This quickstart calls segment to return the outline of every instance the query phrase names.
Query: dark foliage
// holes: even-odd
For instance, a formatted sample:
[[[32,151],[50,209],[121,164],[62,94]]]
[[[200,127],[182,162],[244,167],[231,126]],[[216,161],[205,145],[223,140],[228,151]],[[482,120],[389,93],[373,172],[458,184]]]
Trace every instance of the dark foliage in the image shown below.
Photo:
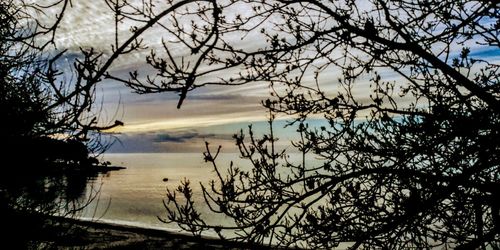
[[[3,160],[13,162],[25,155],[32,155],[26,159],[33,161],[39,160],[46,161],[67,161],[82,162],[84,158],[88,158],[88,153],[99,153],[106,149],[106,142],[101,140],[100,132],[123,124],[118,121],[110,125],[100,125],[99,109],[95,107],[95,85],[83,86],[82,81],[87,78],[84,70],[92,66],[92,60],[87,58],[87,53],[82,56],[85,60],[74,62],[74,72],[62,72],[59,61],[64,51],[53,56],[50,52],[54,35],[68,5],[69,1],[55,1],[50,5],[44,7],[35,3],[29,4],[19,1],[3,1],[0,16],[0,113],[2,117],[0,124],[0,135],[5,148]],[[48,10],[60,12],[53,24],[42,23],[35,17]],[[73,78],[67,79],[63,74],[73,74]]]
[[[50,216],[74,216],[95,198],[95,194],[85,195],[88,180],[96,177],[97,171],[87,171],[98,163],[93,153],[98,154],[107,147],[106,142],[100,139],[100,131],[120,125],[120,121],[109,126],[99,125],[99,114],[94,105],[95,99],[95,87],[83,88],[80,82],[85,76],[78,71],[84,64],[75,64],[75,82],[65,82],[57,63],[62,54],[50,55],[53,37],[69,1],[54,1],[52,5],[44,6],[12,0],[0,1],[0,118],[1,167],[0,182],[0,216],[3,247],[19,249],[43,247],[40,245],[30,246],[29,241],[37,237],[43,237],[44,228],[58,224]],[[42,24],[35,18],[37,14],[42,14],[49,9],[61,12],[53,24]]]

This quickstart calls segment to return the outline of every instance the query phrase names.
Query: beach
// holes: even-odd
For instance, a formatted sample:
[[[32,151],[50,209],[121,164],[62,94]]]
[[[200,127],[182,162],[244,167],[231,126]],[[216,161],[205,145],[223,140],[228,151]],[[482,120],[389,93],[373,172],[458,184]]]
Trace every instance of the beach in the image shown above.
[[[155,229],[136,227],[132,226],[91,221],[84,221],[75,219],[55,218],[59,223],[44,233],[45,237],[33,241],[31,245],[39,248],[60,249],[269,249],[269,248],[253,244],[232,242],[215,238],[201,237]]]

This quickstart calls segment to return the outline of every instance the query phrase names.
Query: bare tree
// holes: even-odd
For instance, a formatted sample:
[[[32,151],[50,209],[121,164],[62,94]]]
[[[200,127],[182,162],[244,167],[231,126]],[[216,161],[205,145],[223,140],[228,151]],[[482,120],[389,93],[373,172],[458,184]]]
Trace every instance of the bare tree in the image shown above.
[[[235,239],[288,246],[333,247],[342,242],[353,242],[351,247],[459,247],[498,247],[499,236],[498,179],[499,104],[498,65],[483,54],[499,55],[499,7],[495,1],[378,1],[256,1],[252,0],[204,1],[130,1],[104,0],[115,19],[115,32],[109,53],[83,47],[81,59],[75,63],[76,88],[63,94],[48,106],[50,110],[61,105],[73,108],[80,119],[85,110],[72,105],[76,99],[81,105],[94,87],[105,79],[120,81],[140,93],[173,91],[180,94],[178,108],[185,101],[190,90],[207,85],[237,85],[255,82],[268,82],[273,97],[263,103],[270,111],[271,124],[275,114],[286,114],[293,118],[290,126],[296,126],[300,140],[291,143],[304,155],[301,162],[288,162],[287,153],[276,148],[272,125],[270,133],[259,138],[251,132],[247,142],[243,133],[234,136],[242,157],[250,161],[253,169],[245,170],[230,166],[226,174],[217,168],[216,155],[207,148],[205,159],[216,167],[218,181],[203,188],[206,200],[213,210],[235,220],[233,225],[207,225],[193,204],[191,191],[187,182],[167,195],[168,215],[165,221],[176,222],[195,233],[212,229],[224,236],[225,229],[236,232]],[[111,69],[117,59],[149,51],[144,60],[150,68],[133,71],[127,76],[113,74]],[[324,126],[308,125],[311,118],[323,117]],[[159,46],[149,39],[153,34],[162,41]],[[48,75],[57,75],[49,62]],[[91,118],[84,128],[94,128]],[[368,94],[364,88],[368,83],[371,87]],[[317,158],[308,162],[308,154]],[[62,7],[70,1],[60,1]],[[177,192],[186,199],[180,201]]]
[[[262,103],[271,110],[270,119],[276,114],[291,114],[300,139],[291,143],[304,155],[301,162],[290,162],[287,153],[276,149],[272,126],[269,134],[258,137],[251,130],[247,141],[243,132],[234,136],[242,157],[251,162],[251,170],[238,168],[232,164],[225,171],[216,164],[217,155],[208,146],[204,159],[215,167],[217,180],[202,188],[207,202],[215,213],[223,214],[233,222],[228,225],[208,225],[196,209],[188,181],[177,189],[168,191],[166,202],[167,213],[166,222],[175,222],[196,234],[212,229],[223,237],[227,231],[236,232],[230,238],[285,246],[334,247],[343,242],[350,242],[353,249],[361,247],[404,248],[460,247],[466,249],[499,246],[499,150],[500,122],[499,67],[493,60],[499,55],[499,5],[493,1],[265,1],[230,1],[179,13],[176,17],[180,20],[191,13],[207,24],[199,25],[196,21],[187,29],[173,19],[175,25],[166,27],[196,55],[200,55],[199,62],[210,65],[181,76],[182,69],[171,56],[160,60],[154,52],[149,61],[170,81],[159,84],[149,80],[145,83],[132,76],[129,85],[143,92],[174,90],[180,79],[181,104],[187,90],[207,84],[239,84],[258,81],[269,81],[273,98]],[[243,40],[261,35],[267,41],[252,52],[227,39],[232,33],[241,35]],[[236,77],[205,80],[205,74],[216,72],[231,72],[232,67],[237,69]],[[324,119],[324,125],[310,125],[309,120],[319,116]],[[360,93],[362,85],[370,83],[370,93]],[[481,56],[490,53],[492,57]]]

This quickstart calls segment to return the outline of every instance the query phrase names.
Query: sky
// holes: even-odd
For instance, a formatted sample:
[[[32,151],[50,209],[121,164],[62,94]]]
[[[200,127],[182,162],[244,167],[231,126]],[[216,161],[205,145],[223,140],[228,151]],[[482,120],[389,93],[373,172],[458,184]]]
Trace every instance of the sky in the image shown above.
[[[205,141],[209,141],[212,145],[222,145],[225,152],[236,152],[236,148],[232,136],[242,128],[247,128],[248,124],[253,124],[264,133],[266,127],[267,113],[261,104],[261,100],[268,98],[269,91],[267,84],[263,83],[252,84],[228,88],[218,86],[206,87],[190,92],[187,99],[179,110],[176,106],[180,97],[175,93],[147,94],[141,95],[134,93],[127,87],[120,83],[109,80],[104,80],[96,87],[99,93],[97,103],[102,102],[104,107],[103,120],[113,121],[117,119],[123,121],[126,125],[113,131],[114,136],[118,139],[108,151],[110,153],[155,152],[203,152],[205,148]],[[67,49],[66,56],[69,66],[80,48],[88,48],[92,47],[105,51],[109,51],[114,32],[113,20],[103,1],[73,1],[72,7],[67,11],[56,36],[56,46],[58,50]],[[127,58],[116,62],[111,69],[111,73],[121,75],[135,69],[141,69],[145,67],[145,56],[150,50],[135,53]],[[153,30],[150,35],[146,37],[150,46],[160,46],[160,41]],[[129,28],[124,25],[123,29],[124,33]],[[54,12],[47,15],[53,16]]]
[[[220,86],[204,87],[191,92],[180,109],[176,108],[179,98],[176,93],[149,94],[141,95],[134,93],[122,84],[105,79],[97,87],[99,92],[98,101],[103,103],[104,109],[103,118],[112,121],[116,119],[123,121],[126,125],[114,131],[117,141],[110,149],[108,153],[155,152],[202,152],[205,146],[203,141],[208,141],[213,145],[223,145],[223,152],[236,152],[232,135],[252,123],[260,134],[267,130],[267,113],[259,102],[269,97],[269,89],[266,83],[254,83],[241,86],[224,87]],[[99,50],[108,51],[113,41],[114,31],[113,18],[103,1],[73,1],[73,5],[66,13],[56,37],[56,46],[58,50],[67,49],[66,55],[68,62],[77,54],[80,47],[84,48],[93,47]],[[145,68],[145,56],[150,50],[144,50],[117,61],[111,69],[112,74],[125,74],[131,70]],[[153,29],[145,38],[151,47],[160,46],[161,38]],[[251,50],[258,47],[259,42],[256,38],[248,37],[238,45]],[[292,137],[293,129],[280,129],[277,137],[283,137],[282,144]],[[478,56],[499,59],[500,54],[498,50],[492,52],[484,51],[475,52]],[[327,81],[338,78],[338,72],[324,72],[321,78]],[[364,94],[369,90],[369,85],[365,82],[358,91]],[[286,122],[278,121],[275,127],[282,127]],[[177,51],[173,48],[174,53],[181,55],[187,51]],[[124,26],[120,28],[125,32],[130,27]],[[229,39],[241,40],[241,37],[235,36]],[[312,74],[305,77],[312,80]],[[54,12],[46,15],[53,16]]]

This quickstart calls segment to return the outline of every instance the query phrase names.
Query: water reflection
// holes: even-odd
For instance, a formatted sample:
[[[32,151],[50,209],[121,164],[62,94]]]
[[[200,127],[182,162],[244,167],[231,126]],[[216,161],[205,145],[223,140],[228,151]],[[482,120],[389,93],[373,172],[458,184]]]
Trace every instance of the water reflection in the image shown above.
[[[44,241],[49,237],[55,237],[56,230],[50,230],[65,224],[57,220],[52,216],[63,216],[73,218],[78,217],[80,212],[96,197],[97,193],[89,194],[87,186],[99,177],[97,172],[69,171],[43,171],[31,168],[22,168],[18,167],[4,171],[0,176],[0,217],[3,236],[7,243],[13,243],[16,248],[38,248],[39,242]]]

